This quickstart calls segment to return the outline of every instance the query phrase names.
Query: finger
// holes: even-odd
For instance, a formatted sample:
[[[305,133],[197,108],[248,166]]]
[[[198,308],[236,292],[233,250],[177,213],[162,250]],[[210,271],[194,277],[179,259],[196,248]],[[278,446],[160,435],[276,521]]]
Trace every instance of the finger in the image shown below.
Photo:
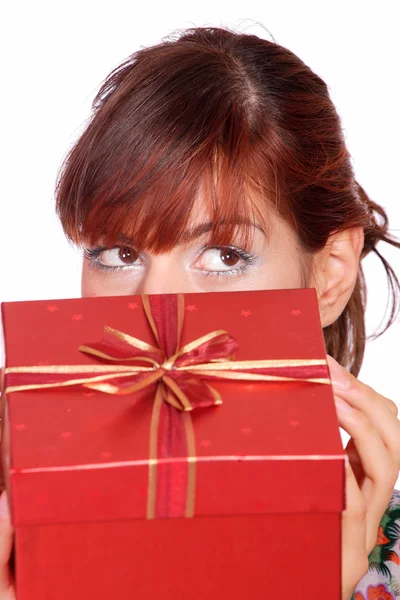
[[[3,492],[0,498],[0,598],[12,599],[11,590],[12,582],[9,568],[9,563],[13,541],[13,529],[10,522],[8,508],[8,502],[6,492]]]
[[[348,565],[352,565],[352,569],[356,570],[355,577],[355,583],[360,580],[368,568],[368,555],[366,550],[367,540],[366,502],[359,488],[350,464],[347,461],[345,472],[346,507],[342,514],[342,572],[345,573]]]
[[[388,411],[393,415],[397,417],[400,412],[396,403],[375,391],[375,390],[355,377],[343,367],[331,356],[327,354],[327,360],[333,385],[335,386],[335,392],[342,394],[349,394],[349,400],[354,402],[356,407],[360,408],[359,404],[365,395],[371,403],[374,403]]]
[[[384,444],[381,436],[376,428],[362,411],[354,408],[341,398],[334,396],[339,424],[350,436],[353,440],[354,445],[361,460],[366,476],[375,481],[381,481],[382,474],[393,468],[392,460],[387,449]]]
[[[400,422],[397,418],[397,407],[394,402],[377,393],[369,386],[361,382],[349,373],[328,355],[328,361],[335,395],[344,399],[353,407],[363,412],[370,420],[379,432],[394,461],[397,471],[400,467]]]
[[[379,523],[391,497],[397,476],[393,467],[393,462],[385,446],[379,433],[364,413],[347,404],[343,399],[335,397],[339,424],[352,438],[352,450],[349,459],[360,463],[366,478],[361,487],[357,486],[366,503],[368,530],[367,537],[368,545],[372,544],[371,550],[375,542]],[[358,481],[360,481],[359,466],[356,470]],[[357,485],[356,478],[352,470],[354,480]]]
[[[345,451],[348,457],[354,474],[357,482],[359,486],[364,493],[365,485],[365,481],[371,481],[366,478],[362,465],[362,462],[354,443],[354,441],[351,437],[345,449]]]

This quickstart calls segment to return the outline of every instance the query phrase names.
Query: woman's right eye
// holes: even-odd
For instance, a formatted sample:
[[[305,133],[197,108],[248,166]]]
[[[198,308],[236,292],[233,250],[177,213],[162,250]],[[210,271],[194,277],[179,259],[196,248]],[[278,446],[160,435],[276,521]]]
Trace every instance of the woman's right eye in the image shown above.
[[[123,247],[117,247],[110,249],[103,248],[87,249],[85,251],[85,256],[93,266],[106,269],[122,269],[128,267],[132,267],[139,266],[140,262],[140,257],[138,252],[132,247],[125,246]]]

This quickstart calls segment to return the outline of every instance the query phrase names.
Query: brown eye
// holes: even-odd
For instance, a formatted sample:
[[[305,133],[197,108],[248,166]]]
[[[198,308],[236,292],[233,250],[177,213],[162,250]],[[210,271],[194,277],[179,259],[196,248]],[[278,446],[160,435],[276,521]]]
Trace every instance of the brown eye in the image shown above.
[[[118,257],[123,263],[128,264],[132,264],[136,262],[138,258],[138,253],[134,248],[128,247],[120,247],[118,251]]]
[[[227,266],[232,267],[236,265],[240,260],[241,258],[239,254],[232,249],[230,248],[222,248],[220,251],[220,257],[223,263]]]
[[[245,272],[248,266],[251,266],[255,259],[254,257],[243,250],[224,246],[213,247],[205,248],[200,255],[193,266],[201,271],[206,275],[210,274],[219,275],[227,274],[234,275],[239,275]]]
[[[143,262],[138,251],[129,246],[125,246],[121,247],[117,246],[110,249],[95,249],[92,251],[85,251],[92,263],[100,268],[112,270],[129,270],[136,269],[143,266]]]

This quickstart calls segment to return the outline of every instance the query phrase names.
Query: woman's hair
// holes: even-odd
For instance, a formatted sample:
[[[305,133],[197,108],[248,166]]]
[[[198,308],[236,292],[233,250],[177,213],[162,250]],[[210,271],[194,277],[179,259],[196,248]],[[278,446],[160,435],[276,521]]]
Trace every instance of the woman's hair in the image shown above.
[[[160,252],[169,250],[181,239],[201,189],[213,224],[210,234],[214,244],[230,244],[237,223],[247,223],[254,215],[268,225],[268,215],[274,213],[284,218],[295,230],[303,256],[307,258],[325,246],[331,234],[356,226],[363,227],[365,238],[361,259],[373,250],[379,257],[386,271],[392,298],[390,315],[378,336],[393,322],[397,311],[399,283],[393,270],[375,247],[382,240],[400,248],[400,243],[389,235],[386,211],[370,199],[356,180],[338,116],[324,81],[288,49],[254,35],[233,32],[226,28],[200,27],[173,34],[157,45],[137,51],[109,74],[93,101],[93,113],[83,133],[68,153],[59,174],[56,190],[57,210],[67,236],[76,243],[95,244],[100,238],[107,246],[132,238],[137,248]],[[361,366],[365,345],[365,317],[366,288],[361,264],[357,281],[349,302],[336,322],[324,328],[326,351],[357,376]],[[259,202],[248,202],[254,193],[265,203],[261,212]]]

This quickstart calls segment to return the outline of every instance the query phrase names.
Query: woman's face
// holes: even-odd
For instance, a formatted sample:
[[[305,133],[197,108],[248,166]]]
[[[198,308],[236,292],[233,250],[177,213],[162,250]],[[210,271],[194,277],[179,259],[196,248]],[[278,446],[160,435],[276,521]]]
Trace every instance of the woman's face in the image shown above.
[[[82,276],[82,296],[178,293],[268,289],[298,288],[312,285],[305,276],[301,260],[302,255],[297,244],[294,232],[279,216],[270,215],[268,233],[256,224],[252,225],[252,244],[245,250],[240,241],[240,227],[237,228],[237,238],[227,247],[209,245],[209,231],[210,225],[199,210],[189,226],[189,230],[182,236],[181,243],[177,245],[168,253],[158,254],[136,251],[133,240],[111,249],[102,249],[100,241],[99,248],[86,248]]]

